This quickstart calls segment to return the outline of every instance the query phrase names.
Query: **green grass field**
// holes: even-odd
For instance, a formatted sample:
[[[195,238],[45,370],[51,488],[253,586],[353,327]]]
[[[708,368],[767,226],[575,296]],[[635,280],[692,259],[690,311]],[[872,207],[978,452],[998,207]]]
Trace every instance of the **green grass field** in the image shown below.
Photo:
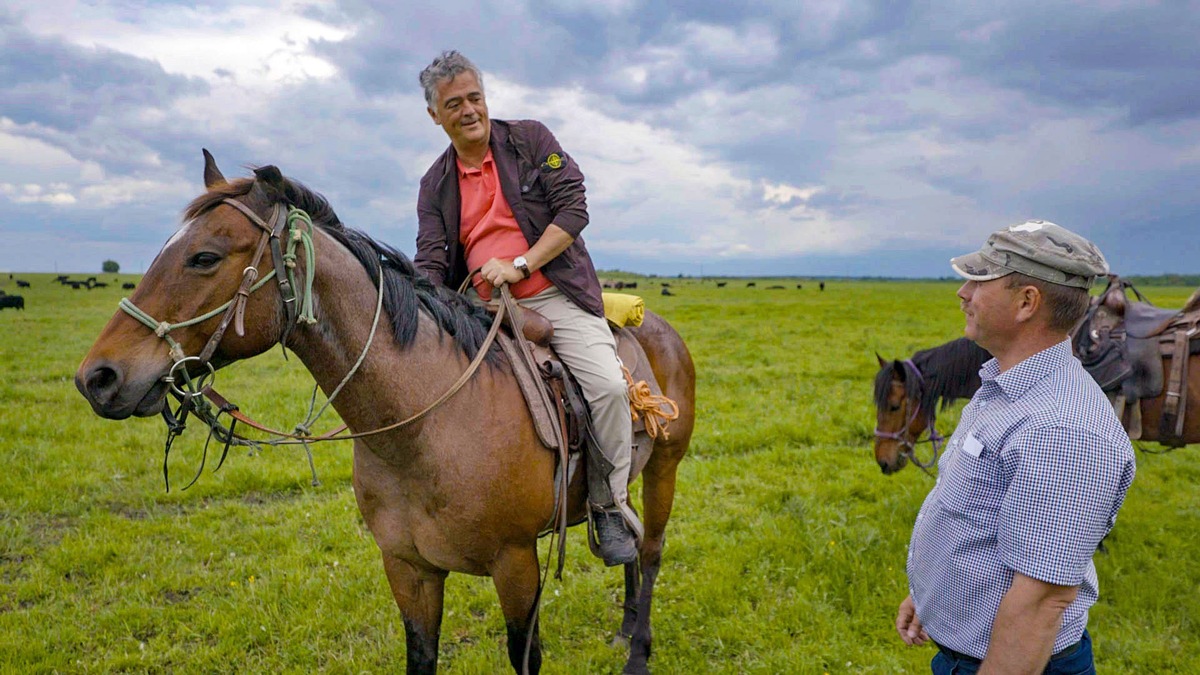
[[[73,372],[124,292],[115,287],[86,292],[49,283],[52,275],[17,275],[32,282],[25,311],[0,311],[0,672],[226,672],[353,673],[398,672],[404,664],[404,631],[373,542],[361,521],[351,492],[349,443],[315,446],[320,487],[312,487],[304,453],[294,448],[233,452],[221,471],[180,492],[197,465],[204,435],[194,424],[172,452],[172,493],[164,493],[161,474],[163,427],[158,418],[113,422],[96,418],[72,384]],[[655,599],[653,669],[660,673],[926,673],[933,649],[905,647],[892,629],[896,606],[905,595],[904,554],[916,511],[933,481],[913,468],[885,478],[873,461],[871,388],[876,356],[902,357],[962,334],[954,282],[831,282],[822,294],[813,281],[730,282],[720,290],[711,282],[670,279],[675,297],[658,296],[658,280],[643,280],[647,305],[670,320],[689,343],[698,371],[698,421],[691,451],[681,466],[678,495]],[[1089,620],[1100,671],[1112,673],[1197,672],[1200,655],[1200,472],[1195,447],[1160,455],[1138,453],[1138,474],[1104,554],[1096,555],[1102,595]],[[548,587],[541,620],[547,673],[618,673],[626,653],[610,645],[620,617],[621,575],[591,558],[578,529],[571,534],[565,579]],[[503,622],[490,580],[454,575],[448,581],[440,656],[443,673],[508,673]],[[295,360],[285,363],[277,350],[221,372],[221,390],[267,424],[286,429],[302,418],[312,382]],[[1157,305],[1179,307],[1191,288],[1146,288]],[[957,420],[958,408],[940,416],[947,432]],[[19,292],[6,278],[0,289]]]

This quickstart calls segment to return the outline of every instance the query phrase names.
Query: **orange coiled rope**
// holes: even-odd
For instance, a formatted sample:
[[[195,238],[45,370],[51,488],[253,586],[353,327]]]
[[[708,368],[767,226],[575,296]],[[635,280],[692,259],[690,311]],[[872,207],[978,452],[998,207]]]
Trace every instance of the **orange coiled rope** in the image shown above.
[[[677,404],[666,396],[653,394],[648,383],[644,380],[635,383],[630,372],[626,367],[622,365],[622,370],[628,385],[632,420],[637,422],[640,413],[644,420],[646,431],[652,439],[657,439],[661,432],[663,440],[670,438],[667,428],[669,422],[678,418],[679,412]],[[669,409],[668,413],[664,408]]]

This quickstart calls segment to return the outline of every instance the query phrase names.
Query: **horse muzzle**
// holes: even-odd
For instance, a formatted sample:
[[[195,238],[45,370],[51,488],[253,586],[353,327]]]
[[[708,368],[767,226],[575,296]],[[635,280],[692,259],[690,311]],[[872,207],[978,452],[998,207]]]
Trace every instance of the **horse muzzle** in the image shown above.
[[[159,374],[134,378],[128,376],[119,364],[103,361],[91,364],[85,362],[75,375],[75,386],[88,401],[97,415],[109,419],[121,420],[132,416],[144,417],[158,414],[164,405],[167,385]]]

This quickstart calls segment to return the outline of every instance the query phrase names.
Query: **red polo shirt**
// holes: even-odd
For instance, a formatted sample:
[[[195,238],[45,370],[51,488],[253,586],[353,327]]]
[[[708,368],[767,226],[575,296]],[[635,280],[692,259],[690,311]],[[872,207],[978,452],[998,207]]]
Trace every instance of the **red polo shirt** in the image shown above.
[[[526,254],[529,246],[501,190],[492,153],[490,149],[479,168],[469,168],[457,159],[461,203],[459,239],[465,250],[468,270],[474,270],[492,258],[511,259]],[[540,271],[534,271],[530,277],[511,286],[510,290],[515,298],[528,298],[553,285]],[[492,286],[477,275],[472,281],[480,297],[486,301],[491,299]]]

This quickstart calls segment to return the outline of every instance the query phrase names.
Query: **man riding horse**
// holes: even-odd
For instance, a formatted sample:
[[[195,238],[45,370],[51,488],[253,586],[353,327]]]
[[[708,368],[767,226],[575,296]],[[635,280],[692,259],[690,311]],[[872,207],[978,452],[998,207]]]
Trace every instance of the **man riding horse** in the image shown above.
[[[481,300],[491,300],[492,289],[506,283],[519,303],[546,316],[554,327],[552,346],[577,379],[587,400],[603,466],[610,466],[606,490],[595,487],[604,481],[591,481],[590,501],[602,558],[609,566],[634,562],[642,525],[627,503],[632,441],[628,394],[612,335],[604,317],[599,280],[580,234],[588,222],[583,176],[576,162],[566,154],[550,131],[537,120],[506,121],[489,119],[480,69],[458,51],[446,51],[419,74],[431,119],[444,130],[452,143],[420,180],[416,266],[436,283],[457,287],[471,270],[479,270],[472,281]]]

